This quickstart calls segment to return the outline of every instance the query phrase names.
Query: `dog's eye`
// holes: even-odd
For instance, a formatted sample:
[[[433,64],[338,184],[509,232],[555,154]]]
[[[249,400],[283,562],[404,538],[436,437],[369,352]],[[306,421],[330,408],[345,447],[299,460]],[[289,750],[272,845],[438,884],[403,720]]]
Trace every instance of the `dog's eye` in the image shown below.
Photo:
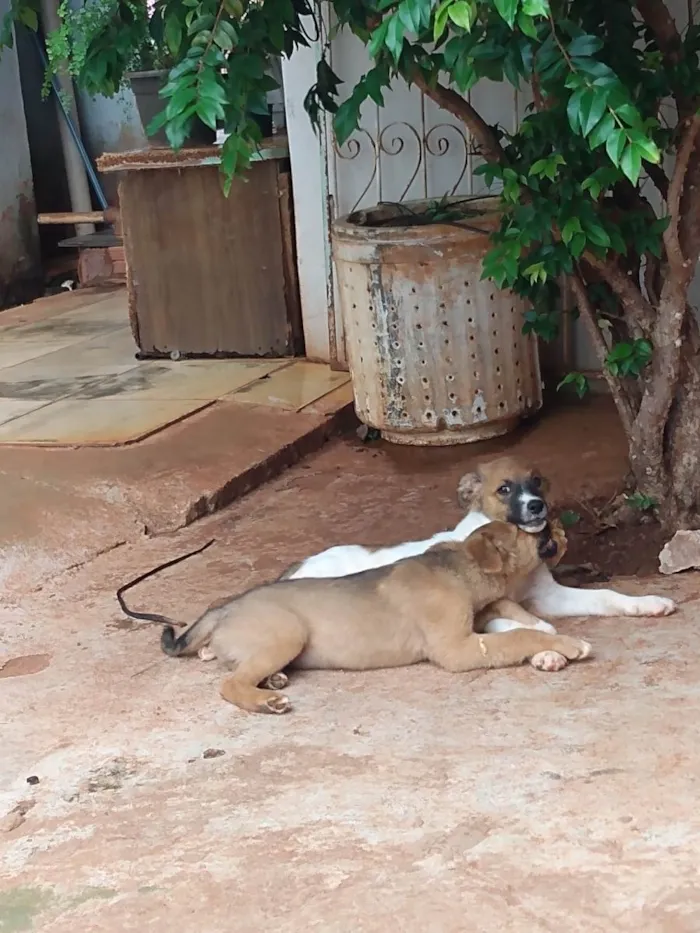
[[[508,483],[503,483],[497,490],[497,495],[504,497],[509,495],[511,491],[511,487]]]
[[[530,481],[533,488],[538,489],[542,486],[542,480],[540,476],[533,476]]]

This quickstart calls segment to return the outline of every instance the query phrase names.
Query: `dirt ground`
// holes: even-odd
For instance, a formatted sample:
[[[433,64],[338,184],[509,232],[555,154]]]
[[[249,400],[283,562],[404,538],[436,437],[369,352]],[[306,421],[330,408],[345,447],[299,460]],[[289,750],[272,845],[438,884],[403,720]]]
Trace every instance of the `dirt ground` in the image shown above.
[[[499,443],[458,451],[412,451],[362,444],[352,437],[337,441],[228,509],[177,533],[118,548],[0,607],[2,634],[0,681],[0,931],[177,931],[181,933],[219,933],[224,929],[382,933],[397,926],[412,933],[565,931],[569,933],[696,933],[700,928],[700,818],[698,809],[700,665],[691,634],[700,610],[699,575],[614,581],[621,590],[673,596],[680,611],[668,619],[566,620],[558,628],[590,639],[595,657],[555,675],[523,668],[456,676],[426,666],[364,673],[311,672],[295,675],[289,689],[295,711],[282,718],[246,715],[219,700],[217,665],[162,657],[156,627],[123,619],[113,596],[117,586],[153,565],[216,537],[212,549],[133,591],[138,605],[190,620],[213,599],[271,578],[295,559],[338,542],[379,544],[429,534],[458,521],[455,482],[476,460],[498,451]],[[557,503],[609,498],[625,479],[624,446],[599,401],[558,415],[499,444],[535,460],[552,479]]]

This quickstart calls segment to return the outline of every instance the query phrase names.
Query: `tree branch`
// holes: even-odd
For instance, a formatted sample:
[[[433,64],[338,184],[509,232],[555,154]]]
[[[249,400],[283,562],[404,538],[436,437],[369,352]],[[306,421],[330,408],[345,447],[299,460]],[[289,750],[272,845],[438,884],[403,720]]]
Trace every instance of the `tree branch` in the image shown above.
[[[677,151],[674,169],[668,191],[667,203],[670,222],[664,234],[664,242],[666,247],[668,260],[671,265],[676,263],[686,267],[691,264],[691,258],[684,256],[680,241],[679,233],[681,216],[680,211],[681,199],[684,191],[687,173],[690,161],[700,129],[700,115],[696,114],[686,121]]]
[[[686,175],[684,190],[681,201],[679,228],[679,238],[683,255],[696,263],[700,257],[700,139],[696,139],[695,146],[689,160]]]
[[[644,22],[653,35],[663,57],[665,67],[670,70],[674,70],[683,57],[682,40],[675,21],[663,0],[636,0],[636,7]],[[686,94],[682,86],[675,85],[673,89],[680,119],[691,114],[695,108],[691,97]]]
[[[650,335],[654,324],[655,312],[653,307],[645,298],[640,288],[613,259],[600,259],[587,251],[583,257],[586,264],[596,271],[620,300],[632,329],[636,328],[646,335]]]
[[[482,155],[491,161],[501,162],[504,158],[504,153],[496,133],[466,99],[453,90],[438,83],[432,87],[421,73],[416,71],[411,77],[412,81],[424,94],[465,124],[478,144]]]
[[[589,297],[584,281],[577,272],[568,277],[576,300],[580,315],[587,329],[597,356],[601,365],[602,373],[608,384],[626,435],[629,437],[633,429],[634,413],[632,406],[619,379],[612,374],[605,364],[608,350],[597,322],[596,314]]]

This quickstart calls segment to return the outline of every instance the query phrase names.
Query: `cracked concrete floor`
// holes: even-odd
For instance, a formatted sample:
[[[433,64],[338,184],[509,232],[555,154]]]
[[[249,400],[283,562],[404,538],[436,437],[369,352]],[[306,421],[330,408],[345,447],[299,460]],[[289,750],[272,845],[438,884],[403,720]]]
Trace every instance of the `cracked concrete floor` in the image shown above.
[[[339,541],[376,543],[429,533],[455,522],[454,484],[474,452],[461,452],[462,461],[420,452],[395,458],[341,440],[221,514],[173,535],[118,548],[0,608],[4,667],[0,673],[0,931],[166,931],[216,933],[227,929],[382,933],[388,929],[435,933],[510,931],[696,933],[700,930],[699,661],[692,630],[700,609],[699,575],[618,583],[629,592],[651,589],[682,601],[679,614],[663,620],[571,620],[560,627],[592,639],[595,658],[554,675],[522,669],[457,676],[426,667],[366,673],[314,672],[296,676],[289,690],[296,710],[284,718],[245,715],[219,701],[215,666],[161,657],[156,627],[124,621],[113,598],[116,586],[148,567],[216,536],[214,548],[134,592],[140,604],[188,619],[215,597],[269,578],[294,558]],[[577,430],[577,457],[587,482],[604,495],[611,483],[590,440]],[[572,461],[564,452],[551,468],[563,474]]]

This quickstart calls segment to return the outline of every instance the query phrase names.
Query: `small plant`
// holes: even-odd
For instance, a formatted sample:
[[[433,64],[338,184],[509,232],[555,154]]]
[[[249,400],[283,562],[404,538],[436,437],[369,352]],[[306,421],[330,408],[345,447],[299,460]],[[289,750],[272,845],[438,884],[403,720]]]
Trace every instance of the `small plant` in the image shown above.
[[[61,26],[45,38],[49,65],[44,88],[46,93],[53,74],[65,68],[88,93],[112,96],[125,84],[127,71],[159,67],[167,64],[167,50],[157,43],[151,31],[150,11],[145,3],[138,0],[93,0],[73,9],[67,0],[62,0],[58,10]]]
[[[571,385],[579,398],[583,398],[587,392],[589,388],[588,380],[586,376],[579,372],[570,372],[561,380],[557,387],[557,391],[561,390],[564,386]]]
[[[658,502],[652,497],[638,491],[631,494],[625,494],[625,500],[628,505],[637,511],[644,513],[654,512],[658,507]]]
[[[560,518],[561,523],[564,529],[567,530],[580,522],[581,518],[580,514],[572,510],[566,510],[561,513]]]

